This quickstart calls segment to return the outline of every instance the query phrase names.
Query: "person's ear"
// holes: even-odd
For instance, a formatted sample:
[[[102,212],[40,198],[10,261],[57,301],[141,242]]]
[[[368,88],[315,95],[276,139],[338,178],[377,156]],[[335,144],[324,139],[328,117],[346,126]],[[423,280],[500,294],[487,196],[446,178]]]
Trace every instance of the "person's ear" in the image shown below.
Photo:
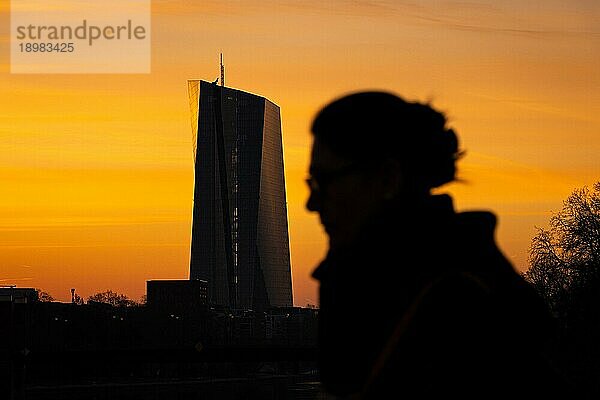
[[[390,200],[398,196],[400,190],[403,183],[403,178],[400,164],[397,160],[389,158],[385,160],[382,164],[382,168],[381,173],[382,180],[383,198],[386,200]]]

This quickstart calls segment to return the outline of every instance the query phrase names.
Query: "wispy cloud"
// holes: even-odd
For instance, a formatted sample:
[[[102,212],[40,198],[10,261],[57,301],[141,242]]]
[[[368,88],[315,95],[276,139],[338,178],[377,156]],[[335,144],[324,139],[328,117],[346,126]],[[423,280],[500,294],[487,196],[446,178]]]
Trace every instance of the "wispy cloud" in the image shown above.
[[[33,249],[37,248],[39,249],[80,248],[151,248],[174,247],[187,247],[190,245],[186,243],[114,243],[104,243],[100,244],[59,244],[45,245],[41,244],[21,245],[0,245],[0,248],[11,249]]]
[[[9,6],[11,12],[27,12],[31,13],[54,12],[79,12],[83,10],[93,10],[95,9],[102,10],[102,2],[95,3],[89,2],[80,3],[69,0],[54,0],[50,2],[37,0],[20,0],[17,2],[12,1],[12,4],[4,5],[0,4],[0,12],[9,10]],[[132,8],[127,3],[122,6]],[[140,7],[140,5],[134,5],[136,9]],[[11,3],[7,0],[6,3]],[[141,4],[142,8],[145,5]],[[119,12],[123,11],[121,8]]]
[[[1,277],[0,282],[5,282],[22,281],[28,281],[33,279],[33,277],[23,277],[21,278],[2,278]]]
[[[396,13],[404,9],[422,9],[422,6],[409,2],[387,1],[336,0],[324,2],[320,0],[265,0],[258,2],[251,2],[244,0],[225,1],[207,0],[200,2],[188,0],[154,0],[152,4],[152,10],[154,14],[165,15],[173,14],[178,15],[186,15],[197,13],[211,15],[239,15],[262,14],[266,12],[288,14],[286,13],[307,14],[346,15],[361,16],[389,16],[391,12]]]
[[[291,0],[265,0],[260,2],[234,1],[220,1],[210,0],[201,2],[166,0],[154,0],[153,5],[153,13],[158,14],[190,15],[195,13],[211,15],[246,15],[270,13],[281,14],[287,17],[310,14],[336,16],[375,17],[386,19],[393,19],[407,23],[440,27],[452,30],[479,33],[492,33],[533,37],[551,38],[559,36],[587,36],[600,37],[600,31],[580,28],[579,23],[559,21],[561,15],[539,15],[525,12],[516,6],[509,9],[504,9],[491,3],[471,1],[420,2],[381,0],[336,0],[324,2],[320,0],[295,1]],[[573,4],[570,10],[593,20],[598,10],[581,5]]]
[[[237,1],[229,1],[231,2],[212,0],[205,0],[201,2],[189,0],[154,0],[152,3],[152,13],[156,15],[186,15],[195,14],[218,15],[245,14],[255,11],[258,11],[263,7],[259,6],[255,6]]]
[[[298,13],[365,16],[381,16],[398,11],[398,6],[421,9],[421,6],[409,2],[385,1],[359,1],[337,0],[324,2],[320,0],[306,0],[302,1],[292,0],[265,0],[258,2],[250,2],[245,0],[229,1],[206,0],[201,2],[186,0],[155,0],[152,4],[152,11],[156,14],[175,14],[182,15],[195,13],[210,14],[244,15],[268,12],[282,13],[293,12]]]
[[[510,27],[506,27],[498,25],[489,26],[463,23],[452,19],[431,17],[422,15],[416,15],[415,17],[433,24],[440,25],[450,29],[480,33],[498,33],[516,35],[521,35],[533,37],[542,37],[546,38],[570,36],[589,36],[600,37],[600,31],[582,30],[554,29],[533,29]]]

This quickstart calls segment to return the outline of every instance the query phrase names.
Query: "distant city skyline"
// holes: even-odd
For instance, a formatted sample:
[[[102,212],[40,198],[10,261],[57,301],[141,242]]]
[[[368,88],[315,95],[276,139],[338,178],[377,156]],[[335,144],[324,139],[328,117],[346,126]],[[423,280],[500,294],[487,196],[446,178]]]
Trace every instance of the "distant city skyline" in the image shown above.
[[[574,188],[592,184],[600,178],[600,90],[600,4],[595,1],[445,1],[301,2],[291,1],[231,2],[210,0],[196,3],[155,0],[152,5],[152,74],[15,75],[9,73],[9,2],[0,3],[0,155],[2,161],[0,191],[0,283],[42,288],[61,301],[70,301],[70,287],[83,297],[109,289],[139,300],[149,279],[187,279],[189,270],[194,176],[186,79],[219,77],[219,53],[223,52],[227,66],[227,85],[264,96],[280,106],[295,305],[317,304],[317,286],[310,273],[325,254],[326,238],[316,217],[303,209],[308,193],[305,186],[311,141],[310,121],[322,105],[347,92],[364,89],[387,89],[409,99],[431,102],[436,108],[446,111],[467,155],[457,164],[463,181],[440,189],[454,195],[457,209],[491,209],[499,215],[497,236],[502,249],[521,271],[527,267],[527,251],[538,226],[546,226],[551,211],[557,211]]]

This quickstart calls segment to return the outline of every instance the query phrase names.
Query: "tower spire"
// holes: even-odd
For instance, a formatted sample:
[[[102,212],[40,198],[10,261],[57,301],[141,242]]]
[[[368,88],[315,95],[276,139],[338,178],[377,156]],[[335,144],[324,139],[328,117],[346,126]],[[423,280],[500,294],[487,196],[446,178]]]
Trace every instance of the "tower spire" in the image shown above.
[[[224,86],[225,81],[224,72],[223,55],[223,53],[220,53],[220,63],[221,81],[221,86]]]

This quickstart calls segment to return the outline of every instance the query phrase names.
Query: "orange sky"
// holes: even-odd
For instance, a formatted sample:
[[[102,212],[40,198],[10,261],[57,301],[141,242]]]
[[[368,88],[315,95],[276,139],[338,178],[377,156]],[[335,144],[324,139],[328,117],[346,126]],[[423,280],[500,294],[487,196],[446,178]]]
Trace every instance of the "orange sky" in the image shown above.
[[[314,113],[330,99],[350,90],[373,88],[392,90],[412,100],[432,100],[434,106],[447,112],[468,154],[460,163],[460,174],[467,182],[442,188],[455,196],[457,209],[492,208],[499,216],[498,239],[504,251],[520,270],[527,267],[527,250],[536,226],[546,226],[550,211],[556,211],[573,188],[592,184],[600,178],[600,5],[595,1],[336,1],[152,1],[152,74],[60,75],[18,75],[9,73],[9,27],[8,0],[0,0],[0,284],[40,287],[62,300],[69,300],[72,286],[84,297],[107,288],[138,298],[144,293],[146,279],[188,278],[193,182],[193,158],[186,80],[194,77],[212,81],[219,75],[218,54],[224,52],[227,85],[262,95],[281,106],[295,305],[317,302],[316,283],[308,276],[325,251],[325,238],[316,218],[303,210],[307,194],[304,184],[310,148],[309,124]]]

